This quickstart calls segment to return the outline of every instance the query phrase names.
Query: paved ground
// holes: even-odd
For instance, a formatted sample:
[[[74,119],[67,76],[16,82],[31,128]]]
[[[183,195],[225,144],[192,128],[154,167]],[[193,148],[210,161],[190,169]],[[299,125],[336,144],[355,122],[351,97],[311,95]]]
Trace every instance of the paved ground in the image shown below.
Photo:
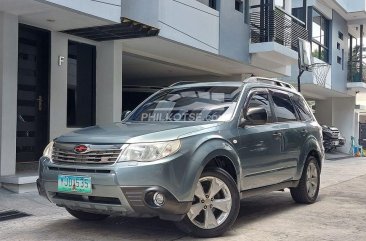
[[[278,192],[246,199],[242,201],[240,215],[232,230],[224,236],[213,240],[329,240],[366,240],[366,158],[353,158],[342,160],[326,161],[322,177],[322,186],[318,203],[311,205],[298,205],[293,202],[288,192]],[[195,240],[178,231],[173,224],[157,219],[135,219],[114,217],[101,222],[80,222],[71,217],[61,208],[55,207],[34,193],[18,195],[0,189],[0,209],[17,209],[31,214],[34,216],[8,221],[0,222],[0,240],[96,240]]]

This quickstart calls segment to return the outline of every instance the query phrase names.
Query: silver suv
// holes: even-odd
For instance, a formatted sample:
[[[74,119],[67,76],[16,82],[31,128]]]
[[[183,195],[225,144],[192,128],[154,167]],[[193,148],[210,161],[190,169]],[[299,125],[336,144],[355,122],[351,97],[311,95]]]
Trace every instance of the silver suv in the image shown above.
[[[39,177],[37,184],[39,193],[53,203],[66,209],[70,214],[81,220],[101,220],[113,215],[140,217],[158,216],[162,219],[174,221],[183,231],[199,237],[213,237],[223,234],[236,220],[240,206],[240,199],[257,194],[289,188],[293,199],[299,203],[312,203],[316,201],[319,191],[320,175],[324,154],[321,129],[304,99],[291,85],[273,79],[257,78],[250,78],[243,82],[222,82],[175,85],[157,92],[142,103],[121,122],[108,125],[96,126],[78,130],[55,139],[46,148],[40,160]]]

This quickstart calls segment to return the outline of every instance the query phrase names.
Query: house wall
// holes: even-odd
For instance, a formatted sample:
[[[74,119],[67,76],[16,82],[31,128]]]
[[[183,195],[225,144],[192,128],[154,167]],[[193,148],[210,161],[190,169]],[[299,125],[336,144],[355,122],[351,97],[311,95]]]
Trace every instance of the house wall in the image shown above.
[[[51,140],[60,135],[76,129],[67,127],[67,67],[68,45],[69,40],[95,45],[97,49],[96,61],[96,124],[108,123],[120,120],[122,105],[121,107],[122,91],[122,43],[112,41],[99,43],[65,34],[57,32],[51,32],[51,73],[50,96],[50,138]],[[59,55],[65,57],[65,61],[60,67],[58,64]]]
[[[96,17],[108,20],[112,22],[119,23],[121,15],[121,0],[37,0],[41,2],[45,2],[60,6],[67,9],[80,12],[84,14],[88,14]]]
[[[245,23],[245,15],[245,11],[242,12],[235,10],[235,0],[218,0],[218,8],[220,12],[220,47],[219,54],[242,62],[249,63],[250,59],[249,51],[250,35],[250,26]]]
[[[122,0],[122,17],[128,18],[160,29],[159,36],[197,48],[208,52],[217,53],[219,52],[219,12],[195,0]]]
[[[15,173],[16,145],[17,96],[17,84],[18,62],[18,18],[17,16],[5,13],[0,13],[0,176],[11,175]]]
[[[347,92],[347,77],[348,43],[348,26],[346,20],[341,17],[337,12],[333,11],[333,15],[332,24],[330,25],[331,31],[330,35],[331,39],[330,44],[330,48],[331,55],[330,55],[332,67],[331,68],[332,75],[331,86],[332,89],[341,92]],[[343,34],[343,40],[339,38],[339,32]],[[337,61],[338,58],[341,58],[341,62],[340,65]],[[340,47],[338,50],[337,43],[339,43]]]

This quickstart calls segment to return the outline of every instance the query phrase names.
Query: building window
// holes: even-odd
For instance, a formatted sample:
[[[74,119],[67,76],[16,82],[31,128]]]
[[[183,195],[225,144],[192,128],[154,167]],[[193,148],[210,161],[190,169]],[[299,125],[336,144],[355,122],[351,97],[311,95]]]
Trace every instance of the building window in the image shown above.
[[[68,46],[68,54],[67,93],[67,127],[78,128],[95,125],[95,50],[95,46],[85,44],[72,41],[69,41]]]
[[[340,50],[340,44],[341,43],[337,42],[337,49]]]
[[[210,7],[216,10],[217,8],[216,0],[209,0],[209,7]]]
[[[292,11],[292,15],[299,19],[305,23],[306,21],[306,14],[305,9],[304,7],[301,7],[297,8],[293,8]]]
[[[344,36],[342,32],[338,31],[338,38],[342,40],[344,39]]]
[[[337,56],[337,62],[338,64],[342,64],[342,58],[339,56]]]
[[[328,44],[329,36],[329,21],[322,15],[317,11],[313,8],[312,15],[312,55],[317,58],[326,62],[330,61],[329,60],[328,56],[329,56]]]
[[[235,0],[235,10],[239,11],[243,13],[244,8],[243,4],[244,5],[242,0]]]

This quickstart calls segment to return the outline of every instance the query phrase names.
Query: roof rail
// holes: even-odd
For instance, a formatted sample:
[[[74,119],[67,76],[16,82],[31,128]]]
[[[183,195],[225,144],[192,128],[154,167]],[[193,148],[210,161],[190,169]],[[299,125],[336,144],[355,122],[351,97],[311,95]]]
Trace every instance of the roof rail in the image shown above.
[[[188,84],[198,83],[195,81],[180,81],[178,82],[177,82],[169,86],[170,87],[178,86]]]
[[[295,87],[290,84],[286,82],[271,78],[257,77],[251,77],[249,78],[244,80],[243,83],[264,83],[277,86],[288,88],[292,90],[293,90],[297,91]]]

